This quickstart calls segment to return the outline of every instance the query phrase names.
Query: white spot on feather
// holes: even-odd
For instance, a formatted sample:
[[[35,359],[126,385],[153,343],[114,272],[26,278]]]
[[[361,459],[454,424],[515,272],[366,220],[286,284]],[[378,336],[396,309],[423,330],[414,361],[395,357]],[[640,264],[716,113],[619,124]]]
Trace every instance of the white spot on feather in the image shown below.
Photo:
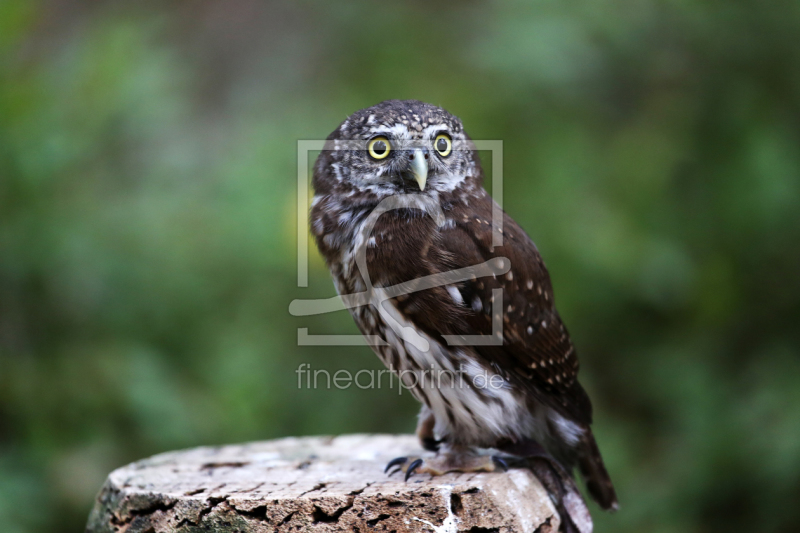
[[[477,312],[481,311],[483,306],[482,302],[479,297],[475,297],[472,302],[472,307],[473,311]]]
[[[571,445],[576,445],[584,433],[584,429],[578,424],[567,419],[551,408],[548,413],[548,417],[556,427],[559,434]]]
[[[447,290],[451,297],[454,302],[455,303],[460,306],[464,304],[463,298],[461,294],[456,287],[451,285],[447,286]]]

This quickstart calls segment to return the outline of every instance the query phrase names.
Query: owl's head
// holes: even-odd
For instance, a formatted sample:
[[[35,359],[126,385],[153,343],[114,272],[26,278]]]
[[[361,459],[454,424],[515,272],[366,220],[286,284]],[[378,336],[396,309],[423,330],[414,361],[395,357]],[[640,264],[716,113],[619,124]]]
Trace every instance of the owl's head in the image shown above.
[[[460,120],[440,107],[414,100],[388,100],[352,114],[329,136],[326,145],[315,166],[314,187],[317,194],[337,193],[351,195],[355,192],[366,192],[379,197],[407,193],[441,193],[451,191],[463,184],[479,185],[481,177],[479,162],[472,143],[464,131]]]

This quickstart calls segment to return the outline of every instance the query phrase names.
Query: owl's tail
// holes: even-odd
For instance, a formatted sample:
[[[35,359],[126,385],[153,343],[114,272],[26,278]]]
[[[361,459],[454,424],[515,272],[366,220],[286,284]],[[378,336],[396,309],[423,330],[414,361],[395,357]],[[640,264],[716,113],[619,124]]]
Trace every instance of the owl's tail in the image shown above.
[[[596,502],[605,510],[610,510],[614,511],[618,509],[618,503],[616,493],[609,475],[606,469],[595,439],[590,429],[586,427],[586,431],[581,440],[579,447],[578,467],[586,483],[587,490]]]

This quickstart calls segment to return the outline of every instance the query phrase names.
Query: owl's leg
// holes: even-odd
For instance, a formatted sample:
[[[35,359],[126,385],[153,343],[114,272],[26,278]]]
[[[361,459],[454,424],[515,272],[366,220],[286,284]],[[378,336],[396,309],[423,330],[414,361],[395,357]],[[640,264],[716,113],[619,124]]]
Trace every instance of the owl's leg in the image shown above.
[[[433,413],[427,405],[423,404],[422,408],[419,415],[416,433],[423,448],[429,451],[438,451],[442,441],[436,439],[434,431],[435,423],[435,418]]]
[[[436,456],[428,458],[410,457],[399,457],[390,462],[385,469],[387,473],[392,467],[398,467],[388,475],[390,475],[398,471],[404,472],[406,481],[414,473],[426,473],[436,476],[451,472],[486,472],[505,471],[509,468],[502,458],[495,456],[478,454],[475,450],[465,447],[456,447],[445,444]]]
[[[561,531],[568,533],[578,533],[592,531],[592,520],[585,502],[572,476],[568,470],[536,441],[532,439],[527,439],[522,441],[513,443],[509,441],[496,443],[497,449],[515,456],[514,463],[529,468],[548,492],[558,511],[562,522]]]

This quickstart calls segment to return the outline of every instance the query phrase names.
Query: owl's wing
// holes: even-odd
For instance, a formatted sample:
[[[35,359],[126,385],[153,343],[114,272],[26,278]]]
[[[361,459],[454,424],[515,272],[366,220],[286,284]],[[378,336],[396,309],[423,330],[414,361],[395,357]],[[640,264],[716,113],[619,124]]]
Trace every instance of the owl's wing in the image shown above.
[[[442,333],[493,335],[492,327],[493,289],[503,288],[502,314],[503,318],[503,346],[474,346],[476,354],[503,376],[529,391],[535,398],[575,421],[584,424],[591,424],[592,410],[588,396],[577,380],[579,365],[576,353],[566,328],[554,306],[551,282],[538,250],[526,233],[505,213],[503,221],[503,246],[492,249],[492,201],[487,194],[482,201],[470,202],[468,211],[465,207],[456,207],[447,215],[455,223],[440,232],[439,252],[429,255],[433,270],[442,271],[480,264],[493,258],[504,257],[511,261],[508,274],[467,280],[455,286],[461,301],[449,290],[446,296],[440,292],[439,306],[449,298],[453,306],[432,321],[428,314],[429,327]]]

